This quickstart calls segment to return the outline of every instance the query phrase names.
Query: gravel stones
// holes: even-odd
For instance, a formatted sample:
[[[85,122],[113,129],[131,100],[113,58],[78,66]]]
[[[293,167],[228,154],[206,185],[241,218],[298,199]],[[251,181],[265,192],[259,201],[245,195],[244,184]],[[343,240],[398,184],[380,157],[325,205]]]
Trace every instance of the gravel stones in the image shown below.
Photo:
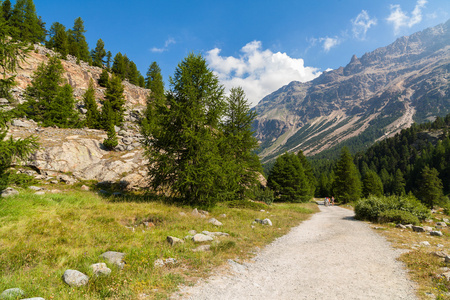
[[[123,261],[123,257],[125,256],[125,253],[118,252],[112,251],[108,251],[100,255],[100,258],[107,260],[110,264],[112,264],[116,266],[120,269],[124,269],[123,268],[125,264]]]
[[[76,287],[82,286],[87,284],[89,280],[89,277],[79,271],[69,269],[65,271],[63,275],[63,279],[65,283],[71,286]]]

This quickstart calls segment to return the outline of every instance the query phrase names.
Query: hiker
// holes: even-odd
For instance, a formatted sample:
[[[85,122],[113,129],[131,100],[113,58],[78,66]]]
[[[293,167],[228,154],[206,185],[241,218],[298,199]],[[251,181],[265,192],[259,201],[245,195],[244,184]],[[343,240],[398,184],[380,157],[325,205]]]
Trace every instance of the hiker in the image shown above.
[[[326,206],[328,206],[329,205],[329,201],[328,197],[325,197],[324,204]]]
[[[331,201],[331,205],[334,206],[335,202],[334,196],[332,196]]]

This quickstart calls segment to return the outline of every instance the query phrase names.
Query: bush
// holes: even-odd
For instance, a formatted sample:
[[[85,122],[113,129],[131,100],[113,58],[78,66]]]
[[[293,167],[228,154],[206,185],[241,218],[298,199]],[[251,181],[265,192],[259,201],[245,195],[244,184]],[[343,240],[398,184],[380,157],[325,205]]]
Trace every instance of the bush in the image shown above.
[[[411,194],[405,196],[397,196],[383,197],[369,196],[368,198],[360,200],[355,207],[355,217],[360,220],[366,220],[374,222],[379,221],[380,216],[385,212],[395,210],[407,212],[419,220],[423,220],[430,217],[430,210],[425,206]]]
[[[415,225],[419,224],[419,219],[408,211],[400,210],[388,210],[381,213],[378,220],[381,223],[393,222],[397,224],[411,224]]]
[[[256,188],[254,191],[254,197],[256,201],[258,201],[266,203],[267,205],[271,205],[273,203],[274,199],[274,192],[269,188],[264,188],[266,189],[260,188]]]
[[[251,209],[256,210],[267,209],[267,205],[260,203],[247,200],[234,200],[232,201],[224,202],[227,207],[232,208]]]

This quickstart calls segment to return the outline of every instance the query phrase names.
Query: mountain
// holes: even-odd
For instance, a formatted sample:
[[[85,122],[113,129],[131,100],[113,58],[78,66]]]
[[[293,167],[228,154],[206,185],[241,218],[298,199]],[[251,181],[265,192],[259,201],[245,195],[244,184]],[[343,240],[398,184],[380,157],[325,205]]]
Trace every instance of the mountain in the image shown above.
[[[444,116],[450,112],[450,20],[445,23],[399,39],[387,46],[365,54],[360,58],[354,55],[348,65],[322,74],[312,81],[304,83],[294,81],[262,99],[254,109],[258,115],[253,125],[257,137],[261,143],[259,155],[265,163],[284,152],[303,150],[306,155],[314,155],[338,145],[346,144],[355,150],[366,147],[375,141],[391,136],[415,122],[431,121],[437,116]]]

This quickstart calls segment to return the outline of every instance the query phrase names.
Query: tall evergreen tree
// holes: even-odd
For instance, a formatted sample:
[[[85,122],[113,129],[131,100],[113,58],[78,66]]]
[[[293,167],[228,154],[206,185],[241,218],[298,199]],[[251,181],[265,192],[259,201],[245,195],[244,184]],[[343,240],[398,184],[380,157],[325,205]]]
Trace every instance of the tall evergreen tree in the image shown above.
[[[8,130],[6,123],[10,117],[5,111],[0,110],[0,190],[3,190],[8,184],[9,174],[8,169],[11,167],[12,163],[18,159],[24,159],[37,149],[38,145],[34,137],[30,137],[16,140],[11,137],[7,138]],[[5,79],[7,73],[15,73],[18,66],[23,57],[28,50],[23,43],[15,43],[10,41],[10,29],[4,22],[0,22],[0,89],[9,94],[9,89],[14,84],[14,77]]]
[[[421,180],[418,181],[418,191],[417,193],[420,200],[426,205],[431,208],[435,205],[443,201],[444,199],[442,182],[439,178],[439,174],[437,170],[433,168],[430,169],[428,166],[425,166],[421,173]]]
[[[4,21],[8,22],[12,14],[12,6],[10,0],[4,0],[1,4],[1,14],[4,20]]]
[[[136,64],[134,62],[130,61],[129,63],[128,72],[128,79],[131,84],[138,85],[139,83],[139,76],[141,75],[137,68]]]
[[[113,125],[118,125],[118,126],[122,125],[123,121],[123,115],[125,110],[124,106],[125,102],[124,89],[121,78],[115,75],[109,80],[105,94],[105,102],[109,102],[112,112],[113,113],[107,117],[106,121],[104,118],[103,124],[108,127],[105,127],[105,130],[107,130],[109,126],[109,118],[111,118]]]
[[[146,107],[145,116],[141,123],[141,130],[145,136],[150,135],[149,131],[152,127],[152,123],[154,123],[157,121],[158,115],[157,107],[163,106],[165,101],[165,95],[163,78],[161,74],[161,70],[155,61],[153,62],[149,68],[147,73],[146,84],[146,88],[151,90],[147,96],[146,101]]]
[[[371,170],[368,170],[364,175],[362,183],[363,184],[362,193],[363,197],[367,197],[370,195],[372,195],[380,197],[383,195],[383,185],[380,178],[375,171]]]
[[[45,31],[42,27],[40,23],[39,18],[36,14],[36,11],[34,3],[32,0],[17,0],[12,11],[11,17],[9,19],[9,24],[13,27],[13,31],[12,36],[23,41],[34,43],[41,42],[45,41]]]
[[[403,174],[400,169],[397,169],[395,175],[394,180],[392,186],[392,192],[394,195],[398,195],[401,196],[406,194],[405,189],[406,182],[405,181]]]
[[[295,202],[303,202],[307,201],[312,197],[309,195],[310,191],[308,181],[304,173],[304,170],[299,158],[294,153],[285,153],[277,158],[273,167],[270,172],[268,179],[268,185],[274,192],[275,196],[277,196],[280,201]]]
[[[69,54],[73,55],[79,59],[89,63],[91,62],[91,60],[88,43],[86,41],[85,35],[84,35],[86,31],[84,27],[84,21],[79,17],[75,19],[73,28],[68,31],[69,41]]]
[[[315,178],[313,170],[305,155],[304,155],[302,150],[300,150],[297,154],[302,165],[304,170],[305,175],[308,181],[309,189],[309,194],[312,198],[314,196],[316,184],[316,178]]]
[[[101,38],[97,42],[95,49],[92,50],[91,53],[92,62],[93,66],[102,67],[105,65],[104,59],[106,55],[106,51],[104,48],[105,45]]]
[[[100,117],[100,113],[98,109],[98,106],[95,99],[95,94],[94,83],[91,78],[88,88],[86,91],[83,97],[85,107],[87,111],[86,116],[86,126],[89,128],[96,129],[100,129],[101,127]]]
[[[347,147],[343,147],[341,151],[341,155],[334,169],[335,177],[332,190],[333,190],[334,196],[338,202],[345,203],[358,200],[361,194],[361,182],[359,178],[359,174],[357,169],[353,162],[352,157]]]
[[[111,69],[113,73],[114,73],[122,79],[125,79],[126,77],[127,69],[125,60],[123,55],[119,52],[115,55],[113,62],[112,69]]]
[[[218,79],[208,67],[204,58],[200,55],[189,54],[177,67],[173,77],[169,79],[171,87],[165,103],[157,103],[157,109],[160,117],[153,123],[148,136],[146,136],[146,145],[152,145],[145,149],[150,162],[149,173],[152,178],[152,185],[155,190],[162,190],[167,193],[171,192],[171,199],[204,206],[214,205],[221,192],[225,192],[220,188],[221,170],[221,160],[218,145],[218,125],[223,112],[224,103],[223,96],[223,88],[219,83]]]
[[[73,90],[71,86],[67,83],[59,88],[56,96],[48,105],[44,111],[43,116],[43,122],[42,122],[44,126],[51,126],[55,125],[61,128],[75,128],[80,127],[81,123],[79,121],[79,114],[74,108],[75,101],[73,95]]]
[[[108,69],[103,69],[101,74],[98,80],[98,84],[102,87],[107,87],[109,80],[109,74],[107,70]]]
[[[65,26],[57,22],[54,22],[51,27],[49,31],[49,38],[47,42],[45,44],[47,48],[53,49],[61,54],[63,59],[65,59],[68,53],[69,46],[68,42],[68,38]]]
[[[112,54],[109,50],[106,55],[106,68],[109,70],[111,70],[111,62]]]

